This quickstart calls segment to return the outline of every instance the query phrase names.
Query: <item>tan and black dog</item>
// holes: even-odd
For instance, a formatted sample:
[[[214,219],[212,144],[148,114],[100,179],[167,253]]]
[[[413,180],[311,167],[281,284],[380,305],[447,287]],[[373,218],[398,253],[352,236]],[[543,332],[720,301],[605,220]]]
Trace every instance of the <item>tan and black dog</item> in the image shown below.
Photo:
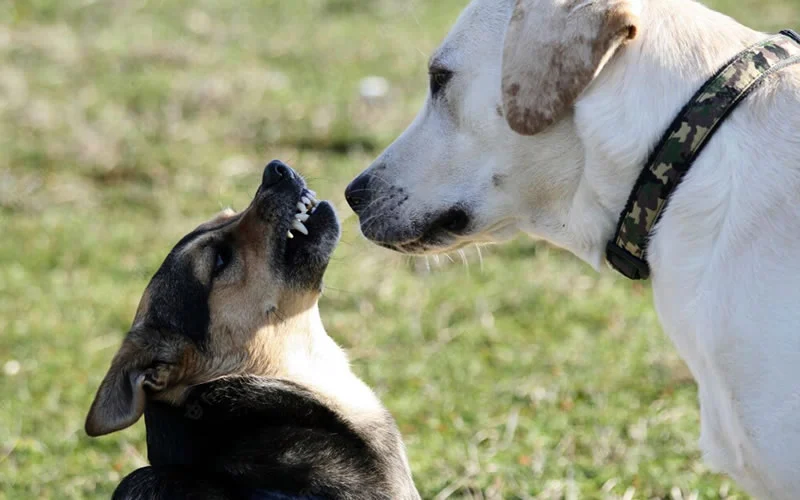
[[[146,289],[132,325],[97,392],[86,421],[86,432],[94,437],[125,429],[145,414],[149,465],[128,475],[115,490],[114,499],[171,498],[257,499],[278,498],[378,499],[418,499],[400,434],[392,417],[369,388],[351,370],[345,354],[326,333],[317,310],[323,275],[339,237],[339,223],[331,204],[316,201],[300,176],[278,160],[266,166],[261,184],[250,206],[239,214],[228,210],[191,232],[174,247]]]

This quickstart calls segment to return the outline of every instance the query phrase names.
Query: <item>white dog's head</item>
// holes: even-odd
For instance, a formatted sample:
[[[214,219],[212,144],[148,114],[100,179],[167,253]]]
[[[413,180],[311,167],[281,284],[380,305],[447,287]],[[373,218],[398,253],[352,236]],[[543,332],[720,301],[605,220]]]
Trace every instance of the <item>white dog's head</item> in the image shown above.
[[[577,97],[594,78],[619,45],[636,35],[636,17],[627,0],[475,0],[468,6],[429,63],[430,91],[423,108],[408,129],[364,172],[349,184],[345,198],[360,218],[362,233],[375,243],[405,253],[447,252],[471,243],[500,241],[521,230],[563,244],[566,222],[583,167],[583,150],[574,128],[572,108]]]

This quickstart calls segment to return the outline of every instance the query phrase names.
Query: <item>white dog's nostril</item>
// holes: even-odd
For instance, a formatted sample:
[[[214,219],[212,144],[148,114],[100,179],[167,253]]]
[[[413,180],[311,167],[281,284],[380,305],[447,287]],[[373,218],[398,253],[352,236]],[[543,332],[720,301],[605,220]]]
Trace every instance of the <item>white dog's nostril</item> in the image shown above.
[[[437,219],[433,226],[438,226],[450,232],[457,233],[464,231],[469,225],[470,218],[466,211],[460,208],[452,208],[437,218]]]
[[[351,182],[346,189],[345,194],[346,201],[357,215],[366,206],[369,199],[370,194],[368,187],[370,180],[369,175],[362,174]]]

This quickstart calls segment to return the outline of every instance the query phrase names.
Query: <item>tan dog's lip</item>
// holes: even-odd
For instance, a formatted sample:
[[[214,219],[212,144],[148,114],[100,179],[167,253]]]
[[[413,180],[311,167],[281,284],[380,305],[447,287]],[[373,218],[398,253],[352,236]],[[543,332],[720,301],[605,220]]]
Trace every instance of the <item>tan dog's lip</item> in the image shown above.
[[[317,288],[332,253],[338,243],[340,227],[336,211],[332,204],[325,201],[318,201],[315,192],[308,187],[304,178],[287,164],[274,160],[267,165],[253,203],[254,210],[258,213],[257,217],[264,222],[267,241],[272,243],[271,259],[277,271],[287,279]]]

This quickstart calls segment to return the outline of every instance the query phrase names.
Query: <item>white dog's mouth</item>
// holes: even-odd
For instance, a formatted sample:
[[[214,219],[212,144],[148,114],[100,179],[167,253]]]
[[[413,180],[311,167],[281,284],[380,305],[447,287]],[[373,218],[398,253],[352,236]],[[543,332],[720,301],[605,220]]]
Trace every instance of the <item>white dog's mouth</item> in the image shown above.
[[[456,203],[437,210],[424,211],[417,209],[404,188],[382,182],[368,173],[364,173],[348,185],[345,194],[347,201],[359,218],[361,231],[364,236],[375,244],[394,251],[415,255],[450,252],[474,243],[492,241],[488,231],[494,229],[478,222],[473,205],[466,202]]]
[[[409,242],[390,244],[392,243],[375,242],[380,246],[404,254],[420,256],[430,254],[441,254],[456,251],[470,244],[470,241],[452,241],[448,244],[438,242],[433,244],[426,243],[419,240]]]
[[[487,221],[480,217],[481,209],[474,201],[457,202],[438,209],[426,210],[418,208],[404,187],[389,184],[381,178],[365,172],[350,183],[345,192],[346,200],[359,218],[361,233],[370,241],[385,248],[402,253],[418,255],[451,252],[472,244],[493,242],[506,238],[511,229],[516,228],[516,217],[504,217]]]
[[[472,229],[473,219],[468,210],[460,206],[454,206],[449,209],[412,220],[409,224],[403,225],[403,219],[397,216],[392,209],[381,211],[381,207],[359,214],[362,234],[376,244],[395,251],[408,254],[421,254],[453,251],[470,243],[469,235]]]

